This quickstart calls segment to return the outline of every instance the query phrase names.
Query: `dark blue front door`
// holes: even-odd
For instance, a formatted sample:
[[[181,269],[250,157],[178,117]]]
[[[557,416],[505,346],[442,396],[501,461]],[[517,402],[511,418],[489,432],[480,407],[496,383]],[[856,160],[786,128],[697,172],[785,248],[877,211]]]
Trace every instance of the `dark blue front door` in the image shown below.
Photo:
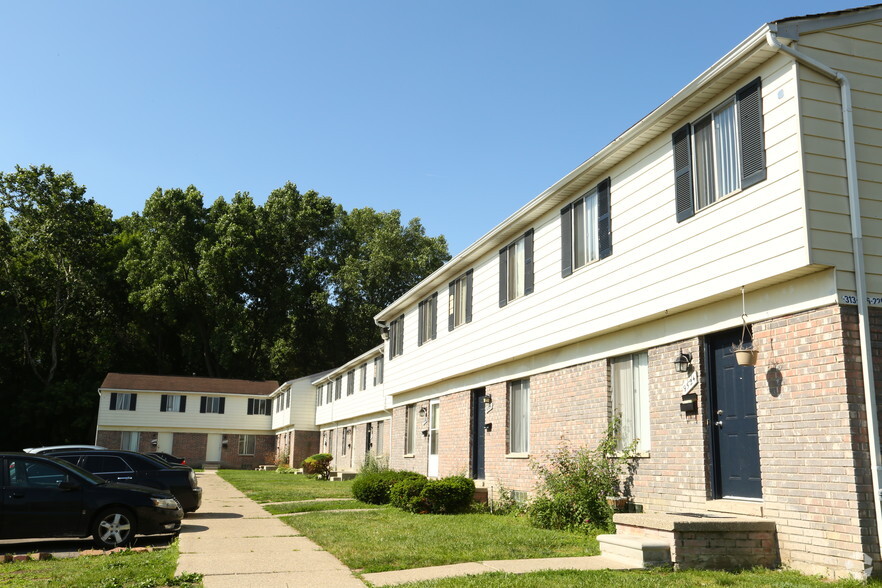
[[[711,414],[709,419],[714,448],[714,493],[716,498],[743,498],[758,499],[762,498],[756,405],[754,367],[737,365],[731,346],[740,339],[741,329],[713,335],[707,339],[711,360],[709,381]]]
[[[484,388],[474,391],[472,401],[472,468],[471,474],[473,479],[481,480],[485,478],[485,471],[484,467],[485,455],[485,406],[484,399],[486,395]]]

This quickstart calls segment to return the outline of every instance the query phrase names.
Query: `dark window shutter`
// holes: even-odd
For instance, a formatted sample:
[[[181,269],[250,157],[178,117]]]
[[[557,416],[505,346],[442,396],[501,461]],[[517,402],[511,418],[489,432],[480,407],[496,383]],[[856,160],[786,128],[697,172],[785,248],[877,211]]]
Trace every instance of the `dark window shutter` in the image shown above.
[[[438,295],[436,291],[432,297],[432,303],[430,304],[431,320],[431,338],[434,339],[437,337],[437,303]]]
[[[473,270],[469,269],[466,273],[466,313],[465,322],[467,323],[471,322],[472,318],[472,306],[473,274]]]
[[[206,411],[207,397],[203,396],[202,396],[200,400],[200,413],[205,413]]]
[[[113,392],[112,391],[110,398],[110,404],[109,409],[112,410],[116,410],[117,398],[117,393]]]
[[[182,412],[186,412],[186,405],[187,397],[185,396],[181,396],[180,401],[180,407],[179,412],[184,413]]]
[[[129,411],[134,411],[136,410],[137,398],[137,394],[131,394],[131,399]]]
[[[224,414],[225,410],[225,398],[221,396],[219,403],[219,414]]]
[[[499,307],[504,307],[507,303],[507,271],[508,247],[499,250]]]
[[[598,204],[598,230],[599,258],[602,259],[611,255],[612,251],[611,226],[611,200],[610,189],[611,183],[610,178],[606,178],[597,186]]]
[[[168,397],[167,395],[161,395],[161,399],[160,410],[161,412],[165,412],[167,411],[167,407]]]
[[[524,294],[526,295],[532,293],[534,289],[533,260],[534,249],[533,246],[533,240],[534,230],[530,229],[525,233],[524,240],[525,261],[524,264]]]
[[[564,278],[572,274],[573,269],[572,220],[572,203],[561,209],[561,275]]]
[[[271,405],[269,401],[265,401],[265,407],[264,414],[267,415],[272,415]]]
[[[675,171],[675,190],[676,216],[677,222],[681,222],[694,215],[691,151],[691,126],[687,123],[672,135],[673,149],[673,155]]]
[[[449,283],[448,315],[448,330],[451,331],[454,329],[455,297],[455,286],[456,282],[455,280]]]
[[[761,89],[761,80],[758,78],[737,92],[736,97],[738,104],[740,135],[741,164],[742,170],[741,185],[742,189],[750,186],[766,179]]]
[[[419,302],[418,321],[418,346],[422,345],[426,338],[424,326],[424,317],[428,310],[428,306],[427,301]]]
[[[247,414],[250,415],[254,414],[254,405],[255,399],[249,399],[251,398],[247,399]]]

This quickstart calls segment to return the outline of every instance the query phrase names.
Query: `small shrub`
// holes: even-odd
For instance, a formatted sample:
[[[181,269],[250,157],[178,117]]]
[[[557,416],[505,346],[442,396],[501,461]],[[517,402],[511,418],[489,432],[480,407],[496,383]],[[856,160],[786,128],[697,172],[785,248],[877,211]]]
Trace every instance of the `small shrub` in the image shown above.
[[[445,514],[461,512],[467,510],[472,501],[475,491],[474,481],[463,476],[452,476],[437,480],[430,481],[425,484],[420,493],[420,499],[430,513]]]
[[[532,525],[543,528],[587,531],[594,528],[611,529],[613,511],[607,500],[607,496],[626,495],[628,484],[636,468],[635,443],[623,449],[618,448],[620,424],[619,419],[612,419],[604,437],[594,449],[562,447],[549,457],[550,463],[546,465],[533,464],[534,469],[541,478],[538,497],[527,508]]]
[[[392,486],[389,492],[390,500],[391,505],[410,512],[423,512],[428,510],[419,495],[428,482],[425,476],[419,475],[418,477],[412,476],[398,482]]]
[[[512,490],[503,486],[499,486],[496,497],[489,500],[489,509],[492,514],[505,515],[523,513],[525,509],[525,500],[521,495],[522,493]]]
[[[315,454],[303,460],[301,466],[303,469],[304,474],[314,476],[319,479],[328,480],[330,477],[330,463],[334,457],[330,454],[324,453]]]
[[[388,458],[384,455],[377,456],[372,452],[366,452],[363,463],[359,471],[362,474],[386,472],[390,470],[388,464]]]
[[[279,474],[287,474],[294,473],[294,469],[290,467],[287,463],[279,463],[275,471]]]
[[[353,498],[371,504],[388,504],[390,501],[390,489],[397,483],[408,478],[419,477],[422,475],[413,472],[403,471],[386,470],[386,471],[371,473],[360,473],[353,482],[352,487]]]

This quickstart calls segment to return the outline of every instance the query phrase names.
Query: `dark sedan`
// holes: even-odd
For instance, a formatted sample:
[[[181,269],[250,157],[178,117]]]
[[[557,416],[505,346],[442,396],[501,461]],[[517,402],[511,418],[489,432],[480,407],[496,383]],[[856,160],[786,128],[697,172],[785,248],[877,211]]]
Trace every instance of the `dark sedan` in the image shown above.
[[[191,467],[167,464],[164,460],[133,452],[118,450],[93,450],[89,451],[61,451],[50,453],[54,457],[68,461],[109,481],[128,483],[167,490],[177,498],[185,512],[194,512],[201,506],[202,490],[197,484],[196,477]]]
[[[145,455],[158,458],[170,464],[175,465],[187,465],[185,458],[175,456],[171,454],[163,452],[151,452],[149,453],[145,453]]]
[[[134,485],[111,483],[69,463],[49,457],[18,453],[0,453],[0,538],[7,539],[54,537],[87,537],[91,535],[100,546],[107,548],[129,545],[137,534],[147,535],[169,533],[177,533],[180,529],[183,511],[179,503],[170,493]]]

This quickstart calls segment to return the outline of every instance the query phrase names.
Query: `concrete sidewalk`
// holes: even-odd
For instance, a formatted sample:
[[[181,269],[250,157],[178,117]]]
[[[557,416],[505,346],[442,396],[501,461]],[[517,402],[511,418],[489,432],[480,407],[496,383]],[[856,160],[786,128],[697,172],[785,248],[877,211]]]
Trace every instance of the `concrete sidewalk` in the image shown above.
[[[364,583],[355,577],[347,567],[334,557],[284,523],[275,518],[220,477],[212,471],[198,473],[199,484],[203,489],[203,501],[199,511],[188,515],[184,520],[180,536],[180,555],[176,573],[201,573],[205,588],[215,588],[259,586],[263,588],[323,586],[364,588]]]
[[[176,573],[202,573],[205,588],[247,587],[256,586],[263,588],[290,587],[365,587],[364,583],[336,558],[267,512],[212,471],[197,473],[204,491],[201,509],[185,518],[180,537],[180,556]],[[363,579],[375,586],[389,586],[409,582],[492,572],[524,573],[543,570],[572,569],[578,570],[629,569],[628,565],[613,559],[600,556],[472,562],[459,564],[395,571],[364,574]]]

